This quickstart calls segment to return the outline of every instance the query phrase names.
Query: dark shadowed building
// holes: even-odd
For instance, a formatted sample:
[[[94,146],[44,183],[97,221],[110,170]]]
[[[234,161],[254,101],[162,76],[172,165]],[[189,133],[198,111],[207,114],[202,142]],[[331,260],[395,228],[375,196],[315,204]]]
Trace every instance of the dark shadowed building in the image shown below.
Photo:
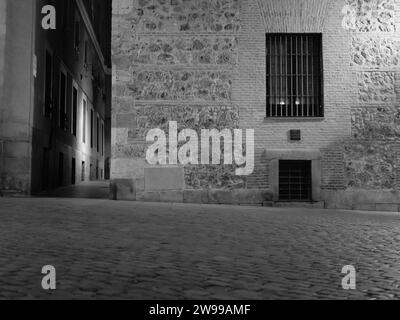
[[[111,1],[79,1],[56,0],[52,1],[0,0],[0,7],[0,128],[0,190],[2,194],[29,194],[89,180],[100,180],[108,177],[110,154],[110,105],[111,73],[110,69]],[[46,30],[42,29],[42,8],[47,5],[53,5],[56,10],[56,30]]]

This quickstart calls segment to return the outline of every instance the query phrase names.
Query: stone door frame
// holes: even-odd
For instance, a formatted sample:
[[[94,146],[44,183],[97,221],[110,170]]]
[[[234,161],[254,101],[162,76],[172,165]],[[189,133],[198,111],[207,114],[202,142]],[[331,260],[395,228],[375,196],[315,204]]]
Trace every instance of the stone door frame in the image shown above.
[[[269,169],[269,180],[270,190],[273,195],[273,201],[278,203],[279,199],[279,161],[284,160],[294,160],[311,161],[312,189],[312,201],[317,202],[321,201],[321,152],[316,149],[302,150],[298,150],[292,149],[288,150],[272,149],[274,150],[266,150],[266,157],[268,161]]]

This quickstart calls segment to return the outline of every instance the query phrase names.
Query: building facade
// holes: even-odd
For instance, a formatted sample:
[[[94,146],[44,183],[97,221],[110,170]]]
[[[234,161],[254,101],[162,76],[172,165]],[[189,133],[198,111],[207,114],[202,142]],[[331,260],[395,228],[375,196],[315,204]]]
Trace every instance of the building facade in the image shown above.
[[[399,147],[400,39],[400,2],[393,0],[206,0],[202,1],[114,0],[112,22],[113,103],[112,108],[112,194],[115,199],[209,203],[280,205],[289,202],[305,202],[328,208],[341,208],[398,211],[400,202],[398,160]],[[179,130],[190,128],[201,134],[201,129],[254,129],[255,169],[250,176],[237,176],[233,165],[150,165],[146,158],[149,143],[145,138],[150,129],[159,128],[168,132],[169,121],[177,121]]]
[[[111,78],[110,65],[111,1],[75,1],[59,0],[47,1],[41,0],[29,1],[19,0],[13,1],[1,0],[0,71],[2,79],[0,83],[1,94],[0,135],[1,181],[0,190],[3,195],[34,194],[46,190],[90,180],[100,180],[108,176],[110,151],[108,147],[110,134],[110,101]],[[45,29],[42,25],[42,19],[50,12],[42,9],[49,5],[55,8],[56,29]]]

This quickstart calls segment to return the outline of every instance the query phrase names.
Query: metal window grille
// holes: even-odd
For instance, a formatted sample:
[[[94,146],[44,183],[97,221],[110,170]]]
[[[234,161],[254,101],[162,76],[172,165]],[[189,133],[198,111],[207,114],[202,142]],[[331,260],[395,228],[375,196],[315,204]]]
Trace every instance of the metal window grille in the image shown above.
[[[280,161],[279,166],[279,195],[280,201],[312,201],[312,184],[311,165],[311,161]]]
[[[322,38],[321,34],[267,34],[266,38],[267,88],[267,117],[271,118],[290,117],[323,117],[322,64]]]

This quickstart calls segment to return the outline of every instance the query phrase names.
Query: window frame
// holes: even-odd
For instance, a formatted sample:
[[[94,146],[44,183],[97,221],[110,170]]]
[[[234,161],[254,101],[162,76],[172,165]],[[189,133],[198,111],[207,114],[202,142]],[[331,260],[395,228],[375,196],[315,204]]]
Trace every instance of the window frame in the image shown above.
[[[105,138],[105,134],[104,121],[102,118],[101,123],[101,133],[102,137],[101,142],[101,154],[103,158],[104,156],[104,150],[105,144],[104,142]]]
[[[100,153],[100,128],[101,130],[100,121],[100,117],[97,113],[96,119],[97,117],[96,126],[96,152],[99,153]]]
[[[79,87],[75,80],[73,78],[72,83],[72,91],[71,95],[72,99],[71,104],[71,134],[75,137],[77,137],[78,133],[79,113]],[[74,101],[74,93],[76,90],[76,101]],[[76,105],[73,104],[76,102]]]
[[[84,95],[83,94],[82,101],[82,143],[86,145],[87,129],[88,109],[88,101],[86,96]]]
[[[265,33],[265,50],[266,68],[265,72],[266,88],[265,94],[266,100],[265,118],[268,120],[294,120],[299,119],[303,120],[324,119],[325,117],[324,88],[324,73],[323,37],[323,33]],[[281,115],[278,115],[277,109],[274,116],[271,108],[276,104],[270,104],[270,100],[273,96],[269,90],[271,74],[268,73],[270,70],[268,59],[271,55],[267,52],[269,39],[277,36],[282,37],[284,41],[291,37],[304,37],[318,39],[318,55],[317,53],[319,67],[311,76],[317,75],[319,79],[314,81],[318,81],[317,85],[319,90],[319,94],[313,96],[320,102],[318,107],[319,111],[314,112],[318,115],[304,115],[302,110],[302,115],[298,114],[299,109],[296,110],[297,115],[283,115],[281,110]],[[298,79],[300,77],[304,77],[304,75],[300,75],[296,70],[296,74],[292,74]],[[300,54],[296,47],[296,56]],[[304,60],[304,55],[301,60],[302,64]],[[289,114],[288,110],[287,108],[285,114]],[[300,55],[301,55],[303,50],[302,48]],[[275,76],[279,76],[278,72]],[[286,52],[286,57],[289,55]],[[294,114],[293,109],[291,113]],[[315,51],[315,45],[313,47]],[[290,108],[293,108],[292,104]],[[307,66],[308,68],[308,61]]]
[[[45,46],[44,65],[44,76],[43,97],[44,97],[43,102],[44,102],[43,115],[46,118],[51,118],[52,116],[53,111],[54,107],[54,73],[55,75],[54,69],[55,71],[54,65],[55,67],[54,60],[54,54],[52,49],[47,45]],[[50,68],[51,66],[50,75],[50,79],[48,79],[47,69],[47,57],[48,55],[51,59],[51,63]],[[48,80],[50,81],[49,86],[50,84],[50,88],[47,87],[47,83]],[[47,101],[49,104],[48,109],[47,106]],[[47,97],[47,93],[49,93],[49,97]]]
[[[94,121],[95,113],[93,108],[91,106],[90,111],[90,146],[91,150],[94,149]]]
[[[65,131],[67,131],[67,122],[66,124],[67,119],[67,115],[68,95],[68,73],[65,67],[61,64],[59,70],[59,85],[58,96],[59,94],[58,101],[58,112],[59,112],[58,116],[58,120],[59,128]],[[63,75],[65,78],[65,87],[64,103],[64,107],[62,111],[62,109],[61,100],[62,102],[62,97],[61,92],[62,88],[61,81]],[[64,117],[63,123],[62,124],[61,118],[62,114]],[[63,111],[63,115],[61,112]]]

